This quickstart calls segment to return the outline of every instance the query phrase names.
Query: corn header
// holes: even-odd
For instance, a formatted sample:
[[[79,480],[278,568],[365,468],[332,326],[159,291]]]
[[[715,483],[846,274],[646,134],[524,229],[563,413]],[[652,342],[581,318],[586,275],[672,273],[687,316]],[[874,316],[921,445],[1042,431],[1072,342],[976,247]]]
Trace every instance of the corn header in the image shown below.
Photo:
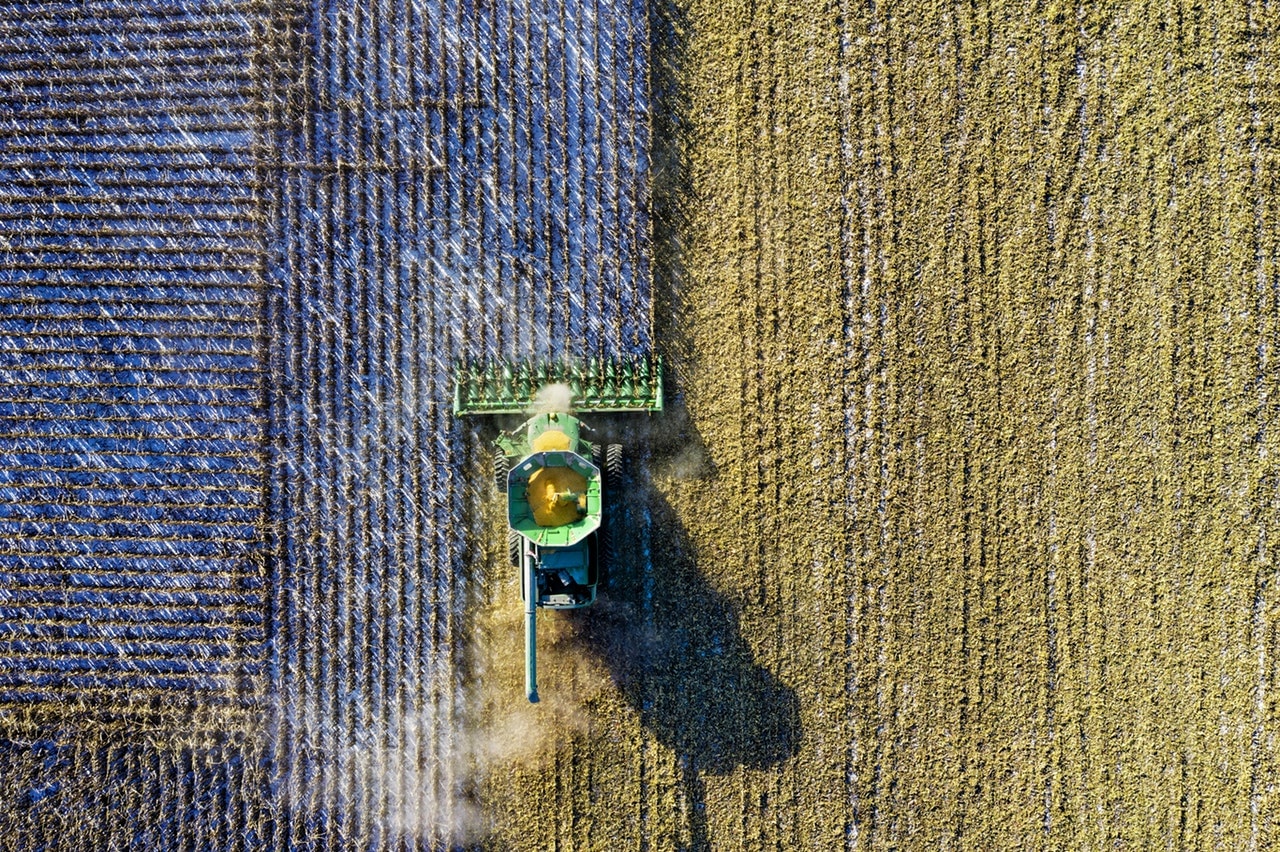
[[[661,361],[646,358],[612,359],[595,358],[566,362],[526,362],[492,361],[458,367],[455,380],[453,409],[455,414],[509,414],[530,413],[535,406],[535,398],[541,389],[555,385],[565,385],[572,394],[574,409],[579,412],[599,412],[662,411]]]
[[[526,695],[531,702],[538,702],[536,662],[536,609],[578,609],[595,602],[598,583],[612,553],[605,519],[607,508],[616,498],[622,482],[623,448],[618,444],[601,444],[587,439],[590,428],[575,415],[590,412],[654,412],[662,410],[661,362],[645,359],[611,360],[597,359],[565,363],[522,364],[503,362],[459,366],[456,376],[453,407],[456,414],[523,414],[529,417],[515,429],[499,434],[494,443],[493,467],[494,485],[506,501],[508,554],[512,565],[519,570],[525,617]]]

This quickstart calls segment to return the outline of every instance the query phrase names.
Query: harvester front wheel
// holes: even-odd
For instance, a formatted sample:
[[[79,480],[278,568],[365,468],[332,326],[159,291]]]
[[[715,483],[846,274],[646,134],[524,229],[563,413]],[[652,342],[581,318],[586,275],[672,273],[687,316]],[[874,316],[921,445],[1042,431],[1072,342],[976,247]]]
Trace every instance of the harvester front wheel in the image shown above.
[[[520,567],[521,547],[521,536],[514,530],[508,530],[508,550],[509,560],[512,566],[516,567]]]
[[[499,494],[505,494],[507,491],[507,486],[509,470],[509,461],[505,454],[500,451],[496,451],[493,460],[493,473],[495,486]]]
[[[622,475],[624,466],[623,449],[622,445],[618,444],[609,444],[606,449],[605,456],[605,472],[607,479],[614,483],[619,482]]]

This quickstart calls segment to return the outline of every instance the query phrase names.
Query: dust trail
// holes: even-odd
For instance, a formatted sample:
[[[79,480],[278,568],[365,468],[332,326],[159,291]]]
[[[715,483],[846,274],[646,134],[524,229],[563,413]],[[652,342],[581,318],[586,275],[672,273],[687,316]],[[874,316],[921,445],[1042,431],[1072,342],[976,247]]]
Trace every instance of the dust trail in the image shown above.
[[[334,723],[319,712],[301,714],[295,721],[300,738],[316,763],[309,785],[297,776],[290,778],[286,799],[290,807],[312,814],[327,814],[350,828],[357,837],[395,839],[403,844],[454,845],[467,843],[484,833],[483,814],[469,787],[469,747],[467,738],[458,734],[434,705],[428,704],[397,714],[375,713],[366,708],[356,709],[359,721],[349,736],[337,737]]]
[[[608,671],[580,648],[584,619],[583,613],[538,611],[538,657],[541,700],[536,706],[526,700],[523,689],[524,656],[522,610],[516,583],[503,582],[479,617],[479,638],[474,649],[476,670],[472,683],[471,705],[473,722],[467,736],[472,771],[479,782],[514,767],[537,767],[554,756],[556,746],[587,730],[589,717],[588,706],[609,684]]]

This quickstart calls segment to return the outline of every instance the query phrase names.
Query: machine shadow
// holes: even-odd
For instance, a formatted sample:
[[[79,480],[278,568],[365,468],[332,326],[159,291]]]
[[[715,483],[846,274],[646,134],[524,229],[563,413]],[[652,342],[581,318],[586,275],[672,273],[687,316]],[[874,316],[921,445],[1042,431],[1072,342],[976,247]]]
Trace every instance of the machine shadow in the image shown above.
[[[666,366],[667,411],[652,418],[628,418],[601,426],[632,453],[619,503],[608,516],[614,554],[596,605],[582,613],[578,640],[605,662],[612,678],[650,732],[678,755],[690,817],[691,848],[707,848],[703,774],[726,774],[738,767],[763,768],[782,762],[797,753],[801,737],[800,710],[797,694],[758,663],[741,633],[736,606],[707,580],[696,550],[665,493],[708,492],[716,488],[718,473],[684,407],[680,387],[682,375],[695,369],[700,356],[685,330],[692,307],[685,303],[685,239],[693,230],[686,213],[694,196],[684,135],[692,110],[683,81],[686,47],[692,33],[683,5],[675,0],[657,0],[650,4],[651,173],[653,249],[654,323]]]
[[[614,557],[606,575],[597,604],[581,614],[578,639],[605,662],[613,680],[655,737],[679,756],[689,778],[701,773],[726,774],[738,767],[765,768],[795,755],[801,737],[799,700],[794,692],[758,663],[742,635],[735,605],[709,583],[699,566],[698,556],[676,513],[655,480],[697,480],[697,489],[715,488],[715,475],[681,411],[669,411],[663,426],[641,428],[627,438],[631,446],[655,448],[652,458],[636,458],[624,477],[621,500],[611,516]]]

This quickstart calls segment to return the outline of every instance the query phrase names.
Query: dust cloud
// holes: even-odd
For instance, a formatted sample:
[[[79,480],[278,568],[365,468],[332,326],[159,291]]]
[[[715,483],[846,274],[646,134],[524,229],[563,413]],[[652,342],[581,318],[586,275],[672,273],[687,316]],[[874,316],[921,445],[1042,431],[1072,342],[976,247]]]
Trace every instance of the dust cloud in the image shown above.
[[[569,385],[562,383],[553,383],[541,387],[538,391],[529,410],[529,414],[540,414],[554,412],[571,412],[573,408],[573,393]]]

